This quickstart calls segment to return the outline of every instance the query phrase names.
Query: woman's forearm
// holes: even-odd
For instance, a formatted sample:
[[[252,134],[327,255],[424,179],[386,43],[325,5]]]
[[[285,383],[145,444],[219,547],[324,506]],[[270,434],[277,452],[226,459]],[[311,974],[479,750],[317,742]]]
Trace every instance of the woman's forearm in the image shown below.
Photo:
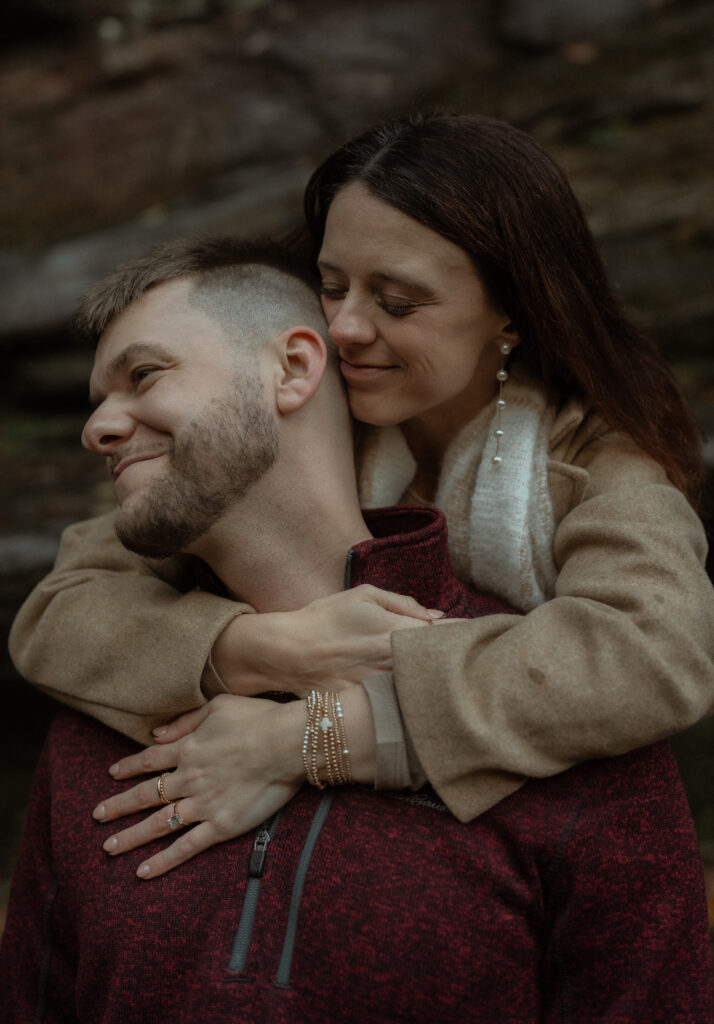
[[[212,666],[227,690],[235,694],[249,696],[270,691],[285,691],[303,697],[313,688],[342,691],[378,672],[390,670],[392,665],[391,635],[393,631],[424,626],[443,613],[426,609],[411,598],[364,585],[345,592],[318,599],[299,610],[238,616],[229,622],[214,642],[211,654]]]
[[[54,569],[32,592],[18,613],[10,635],[10,652],[21,675],[51,696],[78,709],[141,743],[150,743],[152,727],[202,704],[201,677],[214,637],[247,606],[196,589],[190,563],[176,558],[149,563],[122,547],[114,532],[111,514],[71,526],[65,531]]]

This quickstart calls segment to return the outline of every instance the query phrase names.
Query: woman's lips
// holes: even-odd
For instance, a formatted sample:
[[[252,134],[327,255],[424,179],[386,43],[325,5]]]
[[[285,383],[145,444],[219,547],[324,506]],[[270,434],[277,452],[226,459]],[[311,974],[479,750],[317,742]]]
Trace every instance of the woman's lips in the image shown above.
[[[357,382],[373,380],[395,369],[395,366],[381,366],[370,364],[362,364],[358,365],[350,363],[342,359],[340,363],[340,366],[343,377],[349,382]]]

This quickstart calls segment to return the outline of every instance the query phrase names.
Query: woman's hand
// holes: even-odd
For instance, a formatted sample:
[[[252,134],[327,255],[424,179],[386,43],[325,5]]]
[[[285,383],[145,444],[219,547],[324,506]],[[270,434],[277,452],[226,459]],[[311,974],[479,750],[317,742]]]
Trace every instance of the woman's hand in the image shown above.
[[[176,805],[185,825],[198,824],[140,866],[136,875],[146,879],[161,875],[217,843],[241,835],[260,824],[290,800],[304,780],[301,750],[307,712],[303,701],[281,704],[266,700],[224,694],[174,722],[165,735],[182,737],[150,747],[117,763],[109,771],[117,781],[152,772],[153,777],[103,802],[92,812],[98,821],[109,821],[158,804],[157,774],[175,769],[164,781],[165,796]],[[172,833],[168,823],[174,807],[162,804],[160,808],[137,824],[115,834],[104,842],[105,851],[115,856]]]
[[[342,692],[369,676],[392,668],[391,634],[394,630],[424,626],[442,617],[442,612],[425,608],[412,598],[384,591],[370,585],[361,585],[351,590],[316,600],[299,610],[240,616],[231,621],[215,642],[212,652],[213,666],[227,687],[235,693],[253,694],[280,689],[303,697],[316,686]]]
[[[159,743],[118,762],[109,771],[116,781],[152,772],[152,777],[100,804],[93,813],[97,821],[108,822],[159,804],[157,778],[163,771],[172,773],[164,779],[164,792],[171,805],[163,804],[144,820],[112,835],[102,844],[106,852],[116,856],[173,833],[168,823],[177,806],[184,825],[196,825],[138,867],[137,876],[147,879],[161,875],[217,843],[239,836],[260,824],[287,803],[306,780],[301,753],[307,718],[305,700],[282,704],[269,700],[221,694],[198,710],[187,713],[169,725],[155,730]],[[362,686],[355,686],[341,698],[354,782],[371,783],[375,777],[375,737],[370,702]],[[323,776],[324,758],[321,754],[317,766]]]

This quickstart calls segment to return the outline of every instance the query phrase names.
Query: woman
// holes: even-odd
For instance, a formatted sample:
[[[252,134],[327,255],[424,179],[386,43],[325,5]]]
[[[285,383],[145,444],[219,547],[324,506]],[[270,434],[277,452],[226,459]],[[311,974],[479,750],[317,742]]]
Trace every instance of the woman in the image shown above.
[[[660,353],[626,321],[615,301],[581,211],[562,173],[529,137],[505,124],[479,117],[440,115],[399,119],[344,145],[315,172],[305,192],[306,225],[321,278],[324,310],[340,355],[353,413],[366,426],[360,438],[361,492],[366,506],[405,500],[435,502],[447,513],[456,572],[507,600],[525,615],[393,632],[391,645],[396,691],[412,756],[412,782],[426,776],[452,811],[467,821],[518,787],[525,777],[554,774],[581,760],[620,753],[678,731],[712,710],[714,703],[714,601],[703,567],[706,540],[694,510],[703,476],[696,428]],[[75,629],[87,630],[85,610],[106,579],[86,567],[121,569],[117,603],[142,621],[145,640],[136,642],[122,673],[102,671],[110,644],[87,649],[67,699],[139,739],[152,710],[179,711],[198,702],[199,676],[213,646],[204,686],[212,673],[239,694],[292,688],[297,675],[308,688],[355,682],[389,663],[389,652],[371,637],[387,635],[386,611],[353,630],[336,656],[323,655],[324,639],[346,632],[336,608],[281,616],[243,616],[208,594],[178,596],[112,542],[111,554],[96,554],[108,538],[90,526],[69,537],[55,571],[29,600],[15,626],[12,649],[20,670],[46,689]],[[187,756],[178,743],[120,764],[117,778],[179,765],[171,797],[186,796]],[[159,801],[152,781],[102,810],[107,818]],[[194,729],[199,740],[214,717],[203,708],[161,733],[164,744]],[[148,665],[160,666],[175,695],[135,693]],[[101,710],[108,690],[121,711]],[[350,746],[363,741],[345,722]]]

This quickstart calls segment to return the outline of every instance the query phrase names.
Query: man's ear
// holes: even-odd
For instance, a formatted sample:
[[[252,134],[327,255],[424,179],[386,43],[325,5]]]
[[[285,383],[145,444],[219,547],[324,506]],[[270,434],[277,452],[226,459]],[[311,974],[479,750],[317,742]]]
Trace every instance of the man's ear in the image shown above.
[[[297,411],[309,402],[320,385],[327,361],[326,343],[315,330],[304,326],[290,327],[276,339],[279,349],[280,362],[276,383],[276,402],[279,413],[286,415]]]

